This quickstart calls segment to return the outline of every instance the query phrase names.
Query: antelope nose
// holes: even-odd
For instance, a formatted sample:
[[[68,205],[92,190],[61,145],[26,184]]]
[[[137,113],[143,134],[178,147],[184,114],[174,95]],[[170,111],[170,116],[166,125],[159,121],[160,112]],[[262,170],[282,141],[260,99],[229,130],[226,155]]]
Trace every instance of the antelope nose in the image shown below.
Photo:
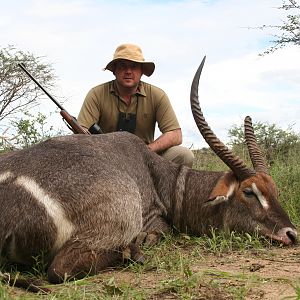
[[[297,231],[295,230],[289,229],[286,233],[286,234],[292,242],[294,245],[297,241]]]

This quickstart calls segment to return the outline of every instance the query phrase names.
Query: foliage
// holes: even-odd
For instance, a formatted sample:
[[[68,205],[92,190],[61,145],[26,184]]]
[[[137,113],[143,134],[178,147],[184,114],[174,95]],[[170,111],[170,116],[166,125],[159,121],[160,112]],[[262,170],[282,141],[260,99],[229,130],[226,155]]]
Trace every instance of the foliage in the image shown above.
[[[42,57],[38,57],[30,53],[24,51],[18,50],[13,46],[8,46],[8,47],[0,49],[0,120],[14,120],[18,114],[28,110],[34,106],[38,105],[38,99],[43,93],[22,70],[17,64],[19,63],[23,63],[28,71],[44,86],[49,88],[49,87],[53,86],[55,77],[54,78],[52,67],[48,64],[42,63]]]
[[[282,6],[278,8],[290,12],[286,17],[286,18],[281,25],[264,25],[260,27],[260,29],[275,28],[279,30],[282,33],[278,35],[274,35],[274,40],[270,42],[273,42],[273,46],[263,52],[262,56],[263,55],[275,52],[275,51],[288,45],[300,45],[300,3],[296,0],[283,1]]]
[[[20,63],[24,64],[26,68],[42,86],[48,89],[54,86],[55,77],[51,65],[43,62],[43,57],[35,56],[34,54],[17,49],[13,46],[0,49],[0,116],[1,128],[6,128],[1,131],[0,142],[0,152],[11,150],[17,148],[26,148],[34,144],[44,140],[52,136],[62,134],[62,132],[58,131],[53,132],[53,127],[47,128],[46,116],[41,113],[34,115],[28,112],[38,105],[40,98],[44,93],[23,71],[18,65]],[[11,134],[15,137],[10,137]]]
[[[300,142],[295,147],[291,148],[284,157],[277,157],[272,165],[270,169],[270,173],[277,185],[279,192],[279,198],[281,199],[282,205],[288,213],[289,217],[292,219],[295,224],[300,224],[300,165],[299,161],[300,151]]]
[[[49,138],[53,136],[60,135],[63,133],[59,131],[53,131],[53,126],[47,127],[46,116],[40,113],[34,116],[27,112],[25,112],[23,117],[17,120],[10,122],[15,130],[16,134],[13,138],[7,139],[6,140],[3,136],[0,140],[0,152],[16,149],[27,148],[34,144],[38,143]]]
[[[279,156],[285,157],[292,148],[297,147],[300,143],[300,136],[292,130],[291,126],[286,130],[281,129],[275,124],[270,124],[266,122],[257,122],[253,123],[253,127],[256,137],[258,144],[264,153],[269,164],[273,163],[274,159]],[[247,157],[247,151],[245,143],[244,130],[243,126],[234,125],[229,129],[228,133],[230,140],[229,144],[231,145],[234,152],[239,154],[239,155]]]
[[[17,135],[15,139],[17,145],[22,148],[27,148],[32,145],[37,143],[38,142],[48,138],[50,135],[44,132],[45,121],[46,117],[40,113],[39,113],[37,117],[34,117],[28,113],[25,114],[30,118],[22,118],[19,120],[12,123],[17,130]]]
[[[209,148],[201,148],[203,149],[193,150],[194,157],[195,157],[193,164],[193,168],[198,170],[215,171],[223,171],[228,170],[228,168],[226,164],[216,156],[215,152]]]

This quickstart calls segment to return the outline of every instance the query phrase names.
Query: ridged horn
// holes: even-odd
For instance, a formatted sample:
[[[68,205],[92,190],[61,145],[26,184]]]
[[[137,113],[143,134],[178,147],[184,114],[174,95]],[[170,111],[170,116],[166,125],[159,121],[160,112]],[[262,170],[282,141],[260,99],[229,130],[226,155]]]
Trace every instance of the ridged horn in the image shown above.
[[[200,132],[207,143],[210,147],[217,155],[234,173],[237,177],[243,180],[254,174],[254,171],[249,169],[243,161],[237,156],[232,153],[216,136],[210,128],[207,123],[204,117],[200,107],[198,93],[198,89],[200,76],[205,62],[206,57],[205,55],[194,77],[191,87],[191,92],[190,96],[191,108],[194,119],[197,126]]]
[[[267,174],[268,174],[268,169],[265,162],[264,157],[259,146],[258,146],[256,138],[254,132],[251,117],[247,116],[244,121],[244,131],[246,142],[250,156],[253,166],[256,172],[263,172]]]

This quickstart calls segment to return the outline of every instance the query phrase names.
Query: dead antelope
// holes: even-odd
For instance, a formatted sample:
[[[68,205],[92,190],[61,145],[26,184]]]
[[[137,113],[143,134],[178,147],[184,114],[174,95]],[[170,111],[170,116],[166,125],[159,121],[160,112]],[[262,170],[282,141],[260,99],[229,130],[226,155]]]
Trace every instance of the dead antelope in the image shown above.
[[[137,246],[142,242],[148,243],[155,242],[160,234],[170,231],[173,226],[179,231],[197,235],[208,233],[213,228],[232,230],[251,233],[257,230],[261,234],[288,246],[296,241],[297,232],[279,203],[275,184],[269,175],[254,136],[250,119],[246,117],[245,134],[254,169],[249,169],[245,164],[220,142],[205,121],[198,102],[198,84],[204,61],[203,59],[193,81],[191,91],[191,106],[196,123],[201,133],[209,145],[231,170],[229,173],[198,171],[172,163],[151,152],[138,137],[129,133],[120,132],[100,135],[88,135],[80,134],[53,138],[27,149],[0,155],[0,249],[1,257],[11,262],[30,264],[33,257],[43,252],[48,261],[48,278],[51,283],[59,283],[71,278],[80,278],[88,274],[96,274],[101,270],[121,261],[125,250],[129,248],[131,257],[137,260],[142,259]]]

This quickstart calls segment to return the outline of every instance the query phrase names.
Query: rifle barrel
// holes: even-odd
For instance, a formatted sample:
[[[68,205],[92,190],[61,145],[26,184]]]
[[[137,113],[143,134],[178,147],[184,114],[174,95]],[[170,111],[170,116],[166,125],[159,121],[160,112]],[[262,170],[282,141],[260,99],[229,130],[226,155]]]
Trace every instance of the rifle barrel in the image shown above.
[[[26,69],[24,64],[22,63],[18,63],[18,66],[32,79],[45,94],[61,109],[59,110],[65,110],[61,105],[61,104],[57,102],[53,96],[36,80],[30,72]]]

